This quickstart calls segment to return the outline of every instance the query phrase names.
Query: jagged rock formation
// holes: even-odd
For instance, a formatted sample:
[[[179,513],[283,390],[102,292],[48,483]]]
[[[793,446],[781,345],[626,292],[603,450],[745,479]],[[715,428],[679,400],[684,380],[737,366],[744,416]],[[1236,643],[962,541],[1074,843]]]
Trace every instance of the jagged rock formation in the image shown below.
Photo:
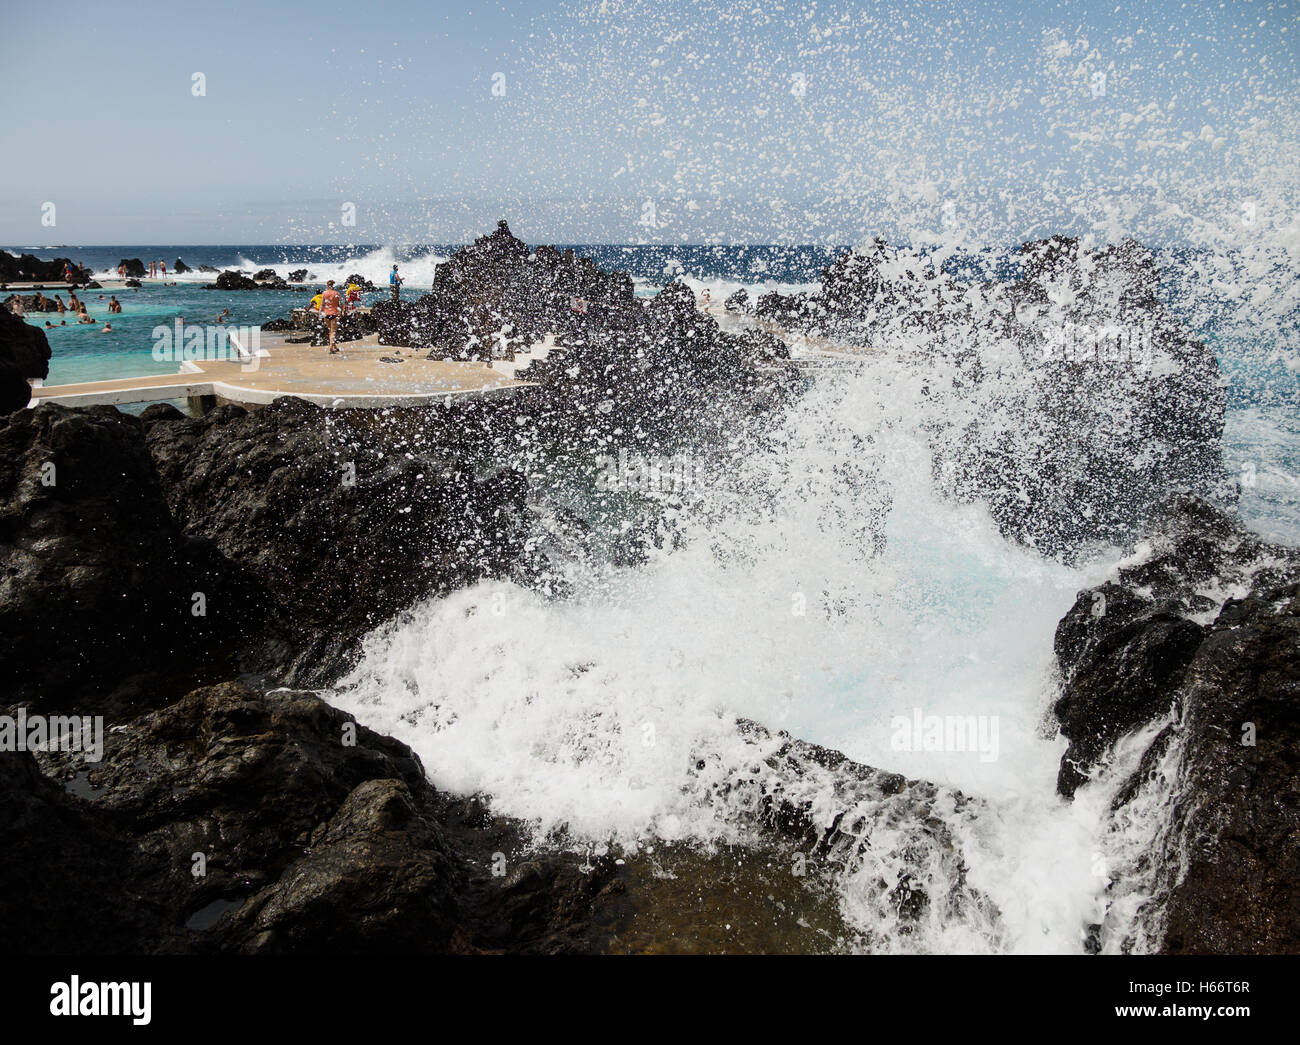
[[[744,288],[740,288],[724,300],[724,309],[729,312],[746,314],[752,311],[748,291]]]
[[[229,290],[288,289],[289,283],[270,269],[263,269],[252,278],[237,270],[225,270],[218,275],[214,283],[205,285],[205,289]]]
[[[1056,648],[1064,682],[1055,710],[1070,746],[1062,761],[1058,788],[1072,796],[1123,735],[1142,729],[1155,730],[1136,771],[1116,789],[1111,815],[1118,826],[1138,802],[1155,823],[1151,838],[1126,866],[1112,868],[1112,891],[1142,890],[1148,898],[1131,936],[1110,942],[1120,950],[1137,944],[1171,953],[1294,953],[1300,950],[1300,902],[1293,884],[1300,867],[1300,778],[1295,763],[1300,744],[1300,551],[1268,544],[1241,528],[1235,520],[1201,501],[1179,501],[1159,517],[1152,554],[1105,585],[1083,593],[1057,629]]]
[[[842,256],[824,271],[819,292],[788,296],[772,293],[760,297],[755,313],[790,328],[890,355],[926,379],[926,393],[938,402],[932,434],[935,480],[953,496],[986,502],[1003,532],[1048,554],[1072,560],[1089,543],[1126,543],[1138,533],[1144,517],[1172,493],[1184,491],[1211,498],[1231,498],[1223,482],[1221,443],[1225,405],[1223,385],[1213,353],[1160,304],[1156,294],[1159,275],[1151,252],[1131,241],[1101,250],[1084,250],[1075,239],[1056,237],[1022,246],[1022,278],[1012,283],[958,284],[921,256],[893,250],[882,240]]]
[[[469,404],[444,414],[413,412],[404,422],[377,426],[366,412],[336,413],[288,397],[256,412],[226,405],[195,419],[164,405],[152,406],[140,417],[168,507],[184,532],[209,539],[229,559],[245,565],[265,588],[276,615],[293,638],[289,647],[274,646],[264,658],[280,677],[318,685],[341,672],[359,637],[418,599],[510,570],[521,548],[520,522],[525,486],[517,472],[477,460],[473,451],[476,419],[492,412]]]
[[[548,331],[561,332],[580,327],[584,322],[637,308],[631,280],[625,273],[604,273],[588,259],[576,257],[573,251],[542,247],[533,252],[511,234],[505,221],[500,221],[496,231],[455,252],[447,261],[437,267],[431,291],[413,304],[382,302],[375,306],[382,342],[429,349],[431,358],[474,359],[510,358],[513,353],[540,339]]]
[[[7,639],[0,646],[0,672],[7,694],[56,704],[137,675],[160,675],[195,667],[210,672],[241,638],[259,626],[261,603],[251,579],[222,556],[208,539],[183,532],[170,514],[138,420],[107,406],[72,410],[54,404],[0,417],[0,629]]]
[[[88,687],[114,688],[134,676],[180,674],[159,699],[199,673],[230,672],[234,658],[282,679],[330,680],[346,669],[362,634],[422,597],[514,569],[520,554],[524,481],[514,471],[481,463],[467,450],[484,422],[470,406],[428,429],[366,431],[367,419],[345,421],[307,403],[285,399],[252,414],[230,405],[195,420],[161,404],[135,418],[108,407],[70,409],[51,404],[0,419],[0,621],[9,640],[0,651],[0,669],[12,695],[54,701]]]
[[[0,915],[6,929],[0,948],[9,953],[306,953],[588,952],[603,949],[622,910],[614,862],[606,858],[584,868],[577,856],[531,854],[519,825],[489,815],[476,803],[440,794],[428,783],[418,758],[404,745],[373,733],[309,693],[284,690],[265,695],[236,682],[199,689],[163,709],[121,722],[107,737],[104,760],[90,764],[69,753],[9,754],[0,757],[0,823],[7,845]]]
[[[904,933],[938,907],[980,902],[960,877],[961,854],[942,822],[968,803],[964,797],[853,764],[837,753],[742,723],[763,770],[739,775],[718,797],[747,808],[757,833],[750,842],[710,854],[668,844],[641,856],[536,848],[525,825],[490,814],[479,800],[453,797],[431,787],[418,757],[405,745],[374,733],[307,691],[263,692],[233,681],[196,690],[160,709],[116,719],[98,763],[64,751],[0,758],[0,823],[10,846],[0,898],[5,950],[20,953],[582,953],[649,950],[808,951],[843,945],[853,938],[822,890],[829,877],[866,865],[878,868],[882,915]],[[949,892],[934,895],[927,875],[958,882]],[[86,906],[103,912],[87,925]]]
[[[503,220],[494,233],[457,252],[436,270],[432,292],[412,304],[381,302],[373,307],[381,343],[427,348],[434,357],[473,358],[510,357],[554,332],[560,348],[519,372],[519,376],[542,385],[542,393],[519,401],[535,420],[531,430],[552,459],[595,458],[617,430],[620,445],[640,447],[647,455],[671,453],[683,445],[716,446],[732,438],[750,419],[770,415],[797,390],[797,382],[760,373],[756,366],[788,357],[788,349],[773,336],[723,333],[713,318],[700,311],[688,286],[673,280],[649,303],[635,298],[631,279],[625,273],[600,271],[589,259],[544,246],[532,251],[512,235]]]
[[[72,266],[74,283],[87,283],[90,279],[90,274],[80,263],[73,263],[69,258],[59,257],[46,261],[26,252],[16,257],[6,251],[0,251],[0,284],[11,282],[64,282],[65,267]]]
[[[50,348],[45,334],[40,328],[26,323],[10,311],[8,307],[0,304],[0,414],[24,409],[30,401],[30,379],[45,379],[49,372]]]

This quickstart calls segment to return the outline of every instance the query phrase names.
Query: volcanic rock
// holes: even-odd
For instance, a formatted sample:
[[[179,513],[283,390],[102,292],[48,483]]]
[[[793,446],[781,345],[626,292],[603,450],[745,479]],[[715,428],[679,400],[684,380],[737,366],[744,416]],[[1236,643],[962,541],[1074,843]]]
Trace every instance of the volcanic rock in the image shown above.
[[[823,272],[820,290],[813,294],[764,294],[755,313],[784,327],[852,347],[891,354],[923,378],[931,402],[933,469],[943,491],[959,499],[985,501],[1004,535],[1070,562],[1091,544],[1125,544],[1143,530],[1146,516],[1179,490],[1229,503],[1233,494],[1221,483],[1225,395],[1214,353],[1161,304],[1155,292],[1159,276],[1152,253],[1132,240],[1094,251],[1067,237],[1056,237],[1021,247],[1023,278],[1011,283],[959,284],[922,256],[892,249],[882,240],[841,256]]]
[[[186,533],[211,540],[227,558],[246,566],[266,589],[277,614],[296,637],[290,664],[284,646],[274,643],[264,655],[281,677],[315,684],[333,679],[347,667],[362,635],[418,599],[509,570],[520,550],[525,483],[519,474],[484,460],[480,479],[471,466],[479,416],[493,410],[470,405],[441,413],[413,412],[406,422],[376,425],[368,412],[335,412],[287,397],[252,413],[231,404],[191,419],[164,405],[150,407],[141,417],[169,507]]]
[[[429,953],[499,951],[555,953],[603,949],[617,914],[619,889],[611,860],[580,874],[576,857],[530,853],[521,827],[439,793],[427,783],[418,758],[405,745],[373,733],[310,693],[281,690],[266,694],[236,682],[199,689],[160,710],[121,722],[107,735],[104,761],[90,764],[69,753],[40,754],[41,769],[29,754],[0,758],[0,819],[11,857],[0,871],[0,913],[6,928],[2,949],[19,953],[80,953],[103,950],[150,953]],[[68,897],[77,896],[96,906],[94,919]]]
[[[245,274],[237,270],[225,270],[218,275],[215,283],[206,285],[205,289],[232,290],[255,290],[260,288],[260,284]]]
[[[1300,867],[1300,781],[1295,754],[1300,747],[1300,551],[1263,542],[1222,511],[1196,499],[1180,499],[1159,515],[1151,554],[1106,585],[1083,593],[1057,630],[1056,649],[1064,681],[1055,711],[1071,746],[1062,760],[1057,789],[1070,796],[1106,762],[1116,741],[1126,735],[1150,736],[1137,769],[1115,789],[1111,816],[1120,831],[1137,803],[1157,822],[1133,866],[1111,868],[1112,890],[1127,889],[1147,897],[1136,931],[1148,945],[1169,953],[1295,953],[1300,950],[1300,905],[1293,884]],[[1136,937],[1114,941],[1119,950],[1135,945]]]
[[[752,306],[749,299],[749,292],[744,288],[740,288],[724,300],[724,309],[729,312],[746,314],[752,311]]]
[[[0,306],[0,415],[25,408],[30,400],[30,379],[43,379],[48,376],[51,351],[45,333],[40,328],[26,323],[4,306]]]
[[[0,646],[0,672],[10,694],[55,702],[91,693],[134,674],[207,670],[258,629],[262,599],[245,573],[224,559],[209,540],[181,532],[168,510],[139,420],[107,406],[73,409],[46,403],[35,410],[0,416],[0,629],[7,638]]]
[[[65,267],[70,265],[74,271],[72,283],[83,283],[90,279],[90,275],[81,264],[73,264],[70,259],[61,257],[46,261],[27,253],[16,257],[6,251],[0,251],[0,283],[19,282],[43,283],[48,282],[64,282]]]

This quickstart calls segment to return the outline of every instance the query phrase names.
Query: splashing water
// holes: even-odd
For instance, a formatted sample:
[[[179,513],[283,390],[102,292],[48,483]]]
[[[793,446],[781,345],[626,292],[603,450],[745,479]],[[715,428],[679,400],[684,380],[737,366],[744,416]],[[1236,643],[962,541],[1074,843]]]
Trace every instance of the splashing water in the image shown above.
[[[1094,550],[1069,567],[1006,539],[984,490],[961,502],[935,472],[936,457],[961,460],[965,425],[980,422],[988,456],[1009,445],[1001,509],[1016,506],[1017,485],[1060,476],[1066,513],[1083,453],[1032,443],[1039,377],[1022,366],[1026,347],[979,340],[1002,322],[979,287],[944,304],[988,372],[1008,375],[1001,392],[928,394],[971,385],[903,342],[817,380],[764,449],[714,468],[698,509],[673,519],[681,540],[635,569],[572,564],[573,596],[553,601],[514,585],[484,584],[420,606],[375,633],[334,701],[416,748],[438,787],[488,795],[495,809],[533,823],[538,839],[566,845],[752,841],[756,824],[742,784],[802,800],[819,827],[840,826],[836,887],[841,912],[867,950],[1071,952],[1158,946],[1141,865],[1173,793],[1151,788],[1114,820],[1108,807],[1149,737],[1128,737],[1070,804],[1054,794],[1063,741],[1055,735],[1052,633],[1078,591],[1109,576],[1119,552]],[[1294,428],[1297,281],[1296,105],[1285,60],[1243,72],[1221,54],[1203,66],[1226,71],[1174,81],[1164,72],[1199,38],[1148,32],[1136,10],[1084,34],[1032,17],[1007,41],[985,20],[919,5],[767,13],[708,5],[709,18],[635,1],[579,7],[568,32],[537,36],[535,88],[513,100],[515,119],[548,128],[562,156],[600,154],[637,188],[598,219],[628,234],[589,238],[697,242],[846,242],[880,233],[942,264],[1001,257],[1009,244],[1060,232],[1079,236],[1084,249],[1133,237],[1164,254],[1161,300],[1202,339],[1213,335],[1228,378],[1267,369],[1274,394],[1261,403],[1229,398],[1228,467],[1249,476],[1242,511],[1268,533],[1294,537]],[[1155,478],[1170,466],[1133,390],[1170,375],[1163,357],[1125,393],[1097,372],[1065,391],[1061,412],[1122,477],[1137,460]],[[772,754],[780,739],[745,732],[743,719],[842,751],[856,762],[934,784],[889,795],[828,768],[792,770]],[[614,137],[592,108],[635,100],[630,126],[656,145],[618,169]],[[1076,286],[1048,285],[1029,324],[1077,322]],[[971,723],[978,743],[927,743],[929,724]],[[1085,321],[1120,323],[1119,300],[1099,292]],[[928,900],[905,924],[895,895],[911,882]],[[717,301],[761,276],[730,273],[739,283],[705,276]],[[699,85],[717,83],[716,104],[700,116]],[[905,342],[908,315],[880,322]],[[737,172],[716,161],[720,148],[743,157]],[[768,35],[801,43],[767,54]]]
[[[680,520],[685,543],[636,569],[592,568],[568,601],[549,601],[513,584],[484,584],[426,603],[370,636],[362,662],[332,698],[367,724],[411,743],[441,789],[489,795],[495,809],[535,824],[538,838],[575,845],[610,842],[632,849],[652,839],[734,843],[748,836],[743,810],[718,796],[756,757],[755,742],[736,731],[739,717],[842,751],[855,761],[940,785],[934,809],[951,832],[960,860],[935,858],[905,869],[934,895],[963,892],[965,901],[931,905],[922,925],[894,936],[878,893],[881,868],[925,834],[893,805],[867,803],[856,811],[874,823],[869,850],[846,862],[839,884],[841,911],[878,949],[1078,951],[1088,922],[1097,921],[1106,880],[1094,870],[1107,799],[1086,789],[1071,806],[1053,794],[1063,744],[1043,722],[1054,692],[1050,636],[1078,590],[1105,575],[1107,562],[1070,569],[1003,539],[984,507],[947,501],[933,488],[925,428],[928,403],[918,375],[881,358],[816,382],[777,435],[781,453],[754,452],[702,494],[711,511]],[[975,717],[983,742],[929,751],[902,724]],[[843,808],[839,782],[829,775],[810,782],[814,807]]]

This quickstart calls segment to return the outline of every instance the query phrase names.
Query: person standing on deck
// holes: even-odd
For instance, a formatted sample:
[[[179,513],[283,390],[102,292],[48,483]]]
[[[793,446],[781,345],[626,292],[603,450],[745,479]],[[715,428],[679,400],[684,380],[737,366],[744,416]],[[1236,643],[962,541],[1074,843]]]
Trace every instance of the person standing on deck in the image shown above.
[[[339,317],[342,307],[342,297],[335,287],[332,279],[327,282],[327,288],[322,295],[321,304],[321,311],[325,318],[327,328],[329,332],[329,354],[338,354],[336,342]]]
[[[391,300],[395,302],[400,301],[400,288],[403,281],[398,272],[398,265],[394,264],[390,277]]]

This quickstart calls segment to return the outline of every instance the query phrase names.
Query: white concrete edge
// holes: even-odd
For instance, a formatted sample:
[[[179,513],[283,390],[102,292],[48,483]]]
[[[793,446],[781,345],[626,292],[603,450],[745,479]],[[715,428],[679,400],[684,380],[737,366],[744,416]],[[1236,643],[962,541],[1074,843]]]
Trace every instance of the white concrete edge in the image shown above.
[[[374,409],[413,406],[436,406],[440,400],[469,396],[487,397],[512,392],[523,387],[537,387],[533,382],[515,382],[509,385],[393,395],[379,395],[363,393],[333,394],[289,392],[274,390],[253,389],[214,382],[211,393],[234,402],[262,405],[268,405],[276,399],[286,397],[301,399],[319,406],[358,409]]]
[[[217,396],[235,403],[267,406],[276,399],[286,397],[297,398],[326,408],[373,409],[401,407],[436,406],[454,397],[474,396],[485,397],[509,393],[525,387],[538,387],[534,382],[517,382],[507,385],[392,395],[380,395],[360,393],[340,394],[301,393],[276,390],[251,389],[218,381],[211,381],[177,385],[160,385],[100,392],[88,392],[59,396],[54,392],[59,386],[49,386],[52,396],[45,398],[33,397],[26,409],[33,409],[45,402],[55,402],[69,406],[115,405],[207,396]]]
[[[59,396],[56,391],[60,386],[48,386],[51,396],[43,398],[33,397],[26,408],[33,409],[45,402],[54,402],[68,406],[115,405],[212,395],[212,382],[206,382],[177,385],[155,386],[99,392],[86,392]]]

